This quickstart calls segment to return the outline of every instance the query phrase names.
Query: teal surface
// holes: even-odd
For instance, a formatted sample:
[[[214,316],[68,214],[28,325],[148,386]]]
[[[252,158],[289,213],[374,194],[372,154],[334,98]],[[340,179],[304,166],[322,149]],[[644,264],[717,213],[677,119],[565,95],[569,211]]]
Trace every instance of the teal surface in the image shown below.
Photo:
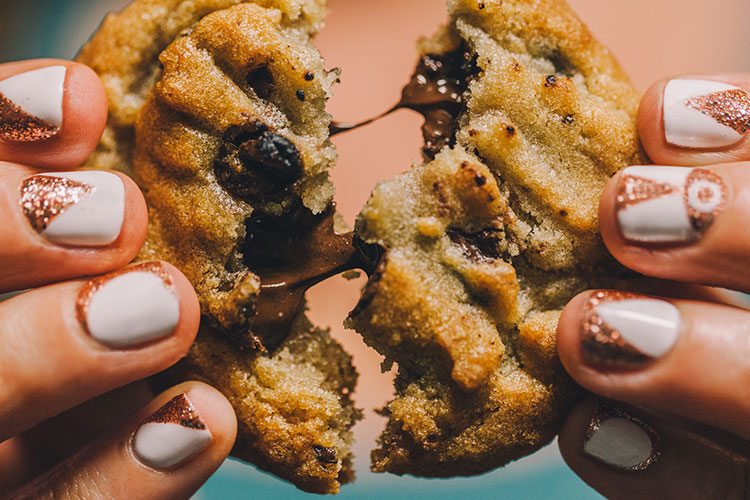
[[[528,468],[524,460],[480,477],[453,479],[422,479],[359,472],[357,482],[353,485],[344,487],[334,500],[380,500],[384,498],[391,500],[455,500],[519,499],[526,500],[591,500],[604,498],[588,486],[566,467],[559,454],[555,453],[544,466]],[[195,500],[238,499],[287,500],[322,498],[319,496],[302,492],[290,485],[244,464],[229,460],[199,492]]]

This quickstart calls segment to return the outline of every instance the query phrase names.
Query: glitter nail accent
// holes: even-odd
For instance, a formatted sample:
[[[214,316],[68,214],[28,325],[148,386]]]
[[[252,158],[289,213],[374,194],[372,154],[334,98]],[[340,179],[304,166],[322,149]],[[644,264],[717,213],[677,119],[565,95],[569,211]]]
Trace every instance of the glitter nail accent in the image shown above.
[[[674,193],[676,188],[670,184],[654,180],[636,176],[628,175],[623,175],[620,180],[620,184],[616,201],[616,210],[619,211],[632,205],[660,197],[670,195]]]
[[[589,441],[605,421],[614,418],[624,419],[633,423],[642,429],[649,436],[651,443],[651,451],[650,455],[647,459],[636,465],[631,467],[625,467],[624,470],[635,471],[644,470],[656,462],[661,455],[661,439],[658,433],[649,425],[642,420],[606,402],[601,401],[597,403],[595,411],[584,436],[584,441]]]
[[[37,141],[51,138],[59,133],[60,129],[42,120],[27,113],[0,92],[0,138],[13,141],[26,142]]]
[[[734,130],[738,133],[743,135],[750,130],[750,94],[741,89],[732,89],[723,91],[710,93],[706,95],[695,97],[686,101],[686,105],[701,112],[702,113],[713,118],[719,123]]]
[[[43,232],[54,218],[64,213],[66,209],[78,203],[95,191],[95,187],[66,178],[46,175],[35,175],[24,180],[21,186],[20,204],[25,215],[34,229],[39,233]]]
[[[172,399],[158,410],[146,420],[143,423],[143,425],[151,423],[166,423],[177,424],[183,427],[192,429],[203,430],[207,428],[190,401],[185,394],[180,394]]]
[[[174,283],[171,276],[160,262],[143,262],[114,272],[103,276],[96,277],[92,279],[82,287],[78,294],[76,302],[76,317],[83,327],[86,333],[91,334],[88,324],[88,311],[91,301],[98,290],[108,282],[120,276],[133,272],[147,272],[157,275],[163,282],[167,290],[174,290]]]
[[[584,318],[580,333],[580,342],[585,355],[591,361],[610,365],[629,366],[639,366],[651,360],[651,358],[628,343],[617,330],[608,326],[596,312],[596,307],[605,302],[617,301],[629,299],[642,298],[642,296],[628,292],[605,290],[595,292],[584,306]]]
[[[692,226],[695,231],[694,238],[699,239],[725,209],[728,195],[728,188],[722,178],[717,174],[705,169],[696,168],[691,171],[683,186],[674,185],[669,183],[645,177],[625,174],[620,177],[618,188],[618,194],[615,200],[615,208],[617,212],[624,210],[633,205],[665,196],[682,195],[683,200]]]
[[[725,209],[728,189],[721,177],[710,171],[702,169],[695,169],[688,176],[684,192],[684,199],[690,220],[696,231],[703,233]]]

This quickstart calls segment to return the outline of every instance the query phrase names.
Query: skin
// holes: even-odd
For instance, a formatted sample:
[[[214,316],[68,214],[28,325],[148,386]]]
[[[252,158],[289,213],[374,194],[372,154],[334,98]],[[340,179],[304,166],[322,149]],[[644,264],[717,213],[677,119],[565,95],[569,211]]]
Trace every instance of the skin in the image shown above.
[[[561,433],[559,443],[565,462],[590,485],[610,499],[746,499],[750,491],[750,312],[741,306],[692,300],[669,298],[681,313],[680,334],[674,347],[662,357],[635,369],[614,368],[588,362],[581,349],[579,334],[586,303],[592,292],[585,292],[572,300],[565,309],[558,326],[558,351],[564,366],[574,379],[585,388],[634,414],[653,427],[662,438],[662,455],[656,463],[641,472],[620,471],[582,453],[582,445],[596,402],[593,397],[573,410]],[[665,141],[662,105],[665,80],[651,86],[642,100],[639,116],[639,130],[645,150],[656,164],[668,166],[700,166],[719,174],[729,186],[728,205],[701,239],[693,244],[673,246],[638,244],[625,240],[618,227],[615,208],[617,176],[607,185],[600,202],[601,234],[610,252],[624,265],[645,275],[682,282],[687,286],[710,285],[745,292],[750,291],[750,168],[750,133],[734,146],[716,150],[704,150],[673,147]],[[749,75],[725,74],[690,77],[726,82],[750,91]]]
[[[98,343],[88,335],[74,313],[77,295],[90,276],[109,273],[129,264],[145,240],[147,225],[146,204],[137,186],[124,175],[126,215],[118,239],[106,247],[91,248],[54,245],[33,230],[18,206],[20,182],[37,172],[74,170],[95,148],[106,122],[107,106],[104,90],[97,76],[86,66],[66,61],[40,60],[0,64],[0,80],[29,70],[60,64],[68,68],[63,101],[64,119],[60,134],[48,140],[28,143],[0,141],[0,237],[0,292],[36,288],[0,303],[0,444],[0,497],[6,498],[145,498],[176,499],[189,498],[223,462],[232,447],[236,433],[236,420],[229,402],[214,388],[192,381],[155,396],[140,380],[166,369],[185,355],[196,335],[200,317],[198,299],[186,278],[173,265],[162,264],[174,283],[180,309],[180,320],[170,335],[146,344],[124,349],[111,349]],[[130,438],[143,420],[180,392],[186,394],[214,437],[201,452],[167,472],[156,471],[139,463],[131,451]]]
[[[94,150],[106,119],[106,102],[101,84],[89,69],[71,62],[47,60],[0,64],[0,78],[57,63],[70,67],[64,100],[65,121],[58,137],[37,143],[0,143],[0,214],[4,221],[0,234],[0,290],[40,287],[0,304],[0,438],[0,494],[13,498],[188,498],[211,475],[229,453],[236,434],[236,421],[229,403],[213,388],[191,381],[155,397],[139,380],[171,366],[187,351],[197,331],[199,312],[197,299],[187,280],[174,268],[166,264],[180,300],[181,321],[169,337],[133,349],[115,350],[102,347],[87,335],[73,314],[76,294],[88,276],[114,271],[130,262],[146,236],[145,202],[134,184],[126,178],[126,216],[121,237],[108,247],[92,249],[54,246],[32,231],[16,206],[20,180],[39,171],[72,169]],[[680,340],[666,356],[635,371],[613,370],[590,365],[582,355],[578,338],[586,293],[569,303],[559,324],[558,337],[560,359],[575,380],[593,393],[616,402],[652,425],[662,438],[662,456],[653,466],[638,474],[615,470],[583,454],[580,449],[596,401],[588,400],[572,411],[559,440],[564,459],[586,481],[609,498],[744,498],[747,492],[750,426],[750,313],[735,306],[684,298],[672,300],[684,317]],[[672,148],[663,139],[660,82],[647,92],[641,107],[640,129],[648,155],[664,165],[707,165],[724,177],[731,190],[728,208],[697,244],[679,247],[649,247],[630,244],[621,237],[615,218],[613,182],[606,188],[601,201],[601,233],[609,249],[624,265],[651,276],[684,282],[689,290],[695,285],[717,285],[744,291],[750,290],[747,266],[750,253],[750,228],[750,162],[750,138],[726,150],[709,152]],[[141,421],[178,393],[187,394],[214,436],[206,449],[169,472],[157,472],[136,462],[128,443]],[[714,77],[750,89],[750,79],[739,74]]]

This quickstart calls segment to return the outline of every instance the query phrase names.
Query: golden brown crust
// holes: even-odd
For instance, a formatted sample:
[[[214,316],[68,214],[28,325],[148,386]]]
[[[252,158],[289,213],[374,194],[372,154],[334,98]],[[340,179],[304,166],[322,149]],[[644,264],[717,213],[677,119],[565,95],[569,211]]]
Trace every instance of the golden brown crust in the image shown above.
[[[324,331],[314,328],[303,315],[296,319],[289,336],[274,354],[238,350],[220,333],[202,324],[198,339],[186,359],[173,370],[171,376],[181,380],[200,380],[210,384],[226,395],[238,415],[238,438],[233,451],[233,455],[287,480],[304,490],[316,493],[337,493],[341,485],[354,480],[351,449],[353,439],[350,427],[362,416],[350,398],[357,380],[357,373],[351,362],[351,357]]]
[[[109,14],[98,30],[77,56],[77,61],[92,67],[101,78],[109,99],[109,114],[108,123],[97,151],[89,159],[85,165],[90,168],[119,170],[129,172],[132,168],[132,151],[134,144],[133,126],[148,93],[160,73],[158,58],[162,51],[178,36],[208,14],[247,2],[243,0],[137,0],[120,12]],[[325,0],[258,0],[251,3],[279,10],[284,15],[285,22],[309,33],[314,33],[321,26],[327,10]]]

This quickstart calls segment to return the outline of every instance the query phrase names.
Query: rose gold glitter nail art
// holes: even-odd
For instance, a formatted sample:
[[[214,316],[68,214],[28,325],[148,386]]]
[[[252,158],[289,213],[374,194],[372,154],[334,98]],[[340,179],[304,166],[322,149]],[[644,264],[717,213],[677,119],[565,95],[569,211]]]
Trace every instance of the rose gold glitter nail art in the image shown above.
[[[639,366],[652,359],[628,343],[616,329],[610,328],[596,312],[596,307],[603,303],[607,302],[638,298],[642,298],[642,296],[628,292],[603,290],[594,293],[584,307],[584,317],[580,333],[580,341],[584,355],[592,362],[611,365],[630,366]]]
[[[35,175],[24,180],[21,186],[20,204],[25,215],[34,229],[40,233],[45,230],[54,218],[64,213],[66,209],[76,204],[94,192],[95,188],[87,184],[65,178],[46,175]]]
[[[143,262],[114,272],[109,274],[93,278],[81,288],[78,294],[76,302],[76,317],[83,327],[85,332],[91,334],[87,319],[89,307],[92,299],[98,290],[108,282],[117,277],[133,272],[147,272],[157,275],[163,282],[167,290],[174,290],[174,283],[171,276],[160,262]]]
[[[0,138],[15,141],[29,142],[48,139],[59,133],[60,128],[52,125],[42,120],[27,113],[0,92]]]
[[[688,215],[693,226],[697,232],[703,233],[725,209],[728,189],[721,177],[710,171],[702,169],[694,169],[688,177],[684,191],[684,200],[688,211]]]
[[[713,118],[719,123],[734,130],[740,134],[746,134],[750,128],[750,94],[741,89],[732,89],[723,91],[710,93],[706,95],[695,97],[686,101],[686,105],[701,112],[702,113]]]
[[[618,194],[615,200],[615,208],[617,212],[624,210],[633,205],[665,196],[670,196],[682,194],[688,217],[695,232],[695,238],[699,239],[725,209],[728,195],[728,187],[720,176],[708,170],[697,168],[691,171],[683,186],[675,185],[666,182],[639,176],[625,174],[620,177],[618,188]]]
[[[584,436],[584,441],[590,440],[594,434],[601,426],[606,421],[613,418],[625,419],[633,423],[642,429],[649,436],[651,443],[651,452],[648,458],[635,466],[624,468],[624,470],[635,471],[643,470],[647,468],[657,461],[661,454],[661,439],[657,432],[649,425],[642,420],[604,401],[597,402],[595,411]]]
[[[631,205],[650,200],[663,196],[671,195],[675,192],[676,187],[664,182],[631,175],[622,175],[619,182],[618,195],[616,199],[616,210],[619,211]]]
[[[177,424],[186,428],[202,430],[207,428],[206,426],[185,394],[180,394],[172,399],[158,410],[146,420],[143,423],[143,425],[151,423],[168,423]]]

